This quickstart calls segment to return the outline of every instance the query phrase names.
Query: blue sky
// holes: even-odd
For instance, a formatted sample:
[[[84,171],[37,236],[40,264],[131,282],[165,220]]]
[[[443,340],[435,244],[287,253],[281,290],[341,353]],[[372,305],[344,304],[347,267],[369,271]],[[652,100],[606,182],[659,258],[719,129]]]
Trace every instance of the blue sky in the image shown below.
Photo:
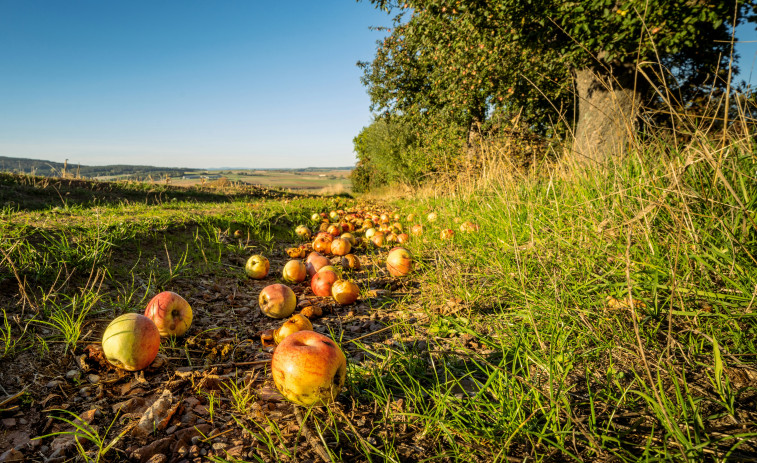
[[[369,100],[355,62],[371,59],[381,32],[369,30],[369,26],[389,25],[389,18],[366,1],[358,3],[353,0],[297,1],[223,0],[97,1],[87,0],[0,0],[0,155],[23,157],[91,165],[112,164],[142,164],[204,168],[227,167],[263,168],[355,165],[352,139],[371,119]],[[757,43],[740,45],[743,74],[757,73],[754,63]],[[740,40],[757,40],[753,24]]]

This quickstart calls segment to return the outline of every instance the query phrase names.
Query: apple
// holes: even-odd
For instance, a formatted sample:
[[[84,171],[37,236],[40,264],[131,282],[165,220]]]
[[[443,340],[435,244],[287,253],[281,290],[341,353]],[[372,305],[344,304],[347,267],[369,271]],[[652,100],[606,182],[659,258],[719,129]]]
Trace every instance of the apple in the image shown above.
[[[407,242],[409,239],[409,235],[405,233],[402,233],[397,235],[397,241],[399,244],[403,244]]]
[[[305,306],[300,312],[300,314],[310,319],[321,316],[323,313],[322,309],[318,306]]]
[[[330,260],[324,256],[316,252],[312,252],[308,257],[306,261],[306,269],[309,276],[312,277],[324,266],[330,265]]]
[[[437,220],[438,216],[439,215],[435,212],[432,212],[428,214],[427,217],[428,222],[433,222]]]
[[[416,217],[416,214],[412,213],[408,215],[406,220],[408,221],[406,222],[411,222],[415,221]]]
[[[237,238],[242,238],[243,234],[244,233],[240,230],[235,230],[234,233],[234,237]]]
[[[341,262],[342,267],[347,268],[351,270],[360,270],[361,266],[359,259],[353,254],[347,254],[341,258],[340,264]]]
[[[311,283],[311,288],[316,296],[327,297],[331,295],[331,290],[333,283],[337,281],[338,277],[334,271],[328,270],[318,271],[312,278]]]
[[[340,272],[334,265],[330,264],[320,268],[317,273],[323,271],[331,271],[337,274],[338,276],[340,273]]]
[[[290,316],[295,310],[297,300],[296,296],[291,288],[282,284],[274,284],[266,287],[262,290],[259,296],[259,304],[263,313],[269,317],[278,319]]]
[[[160,346],[160,334],[158,328],[152,320],[144,315],[133,313],[126,313],[111,321],[103,333],[102,344],[103,352],[108,362],[119,368],[130,371],[135,371],[143,369],[150,365],[156,357]]]
[[[311,216],[311,220],[314,222],[319,222],[321,219],[321,217],[319,213],[313,213]]]
[[[247,275],[251,278],[256,279],[262,279],[266,277],[269,271],[270,266],[270,262],[265,256],[259,255],[252,255],[247,261],[245,267],[245,271]]]
[[[371,227],[372,228],[368,228],[365,232],[365,237],[369,239],[373,237],[377,232],[377,231],[375,228]]]
[[[411,227],[411,233],[416,236],[418,236],[422,235],[423,231],[423,229],[422,225],[418,224],[416,224]]]
[[[292,402],[306,407],[326,405],[334,401],[344,385],[346,377],[346,357],[333,340],[315,331],[300,331],[287,336],[276,348],[272,356],[271,367],[272,377],[277,388],[285,398]]]
[[[353,303],[358,299],[360,291],[358,285],[351,281],[347,280],[338,280],[332,284],[331,294],[336,302],[342,305],[348,305]]]
[[[443,229],[440,234],[441,239],[449,239],[453,238],[454,234],[455,234],[454,230],[450,229]]]
[[[318,231],[321,232],[326,232],[329,226],[329,223],[327,222],[324,222],[320,223]]]
[[[412,255],[406,248],[398,247],[394,247],[388,254],[386,262],[387,269],[392,276],[399,277],[408,275],[411,271],[413,267],[413,260]]]
[[[351,249],[351,245],[350,242],[341,238],[336,238],[331,242],[331,246],[330,250],[333,255],[338,256],[343,256],[349,253]]]
[[[278,344],[289,335],[302,330],[313,330],[313,326],[309,319],[303,315],[299,314],[295,314],[278,328],[274,330],[273,335],[274,342]]]
[[[313,248],[315,251],[323,254],[327,254],[331,252],[331,244],[333,240],[333,236],[319,234],[313,242]]]
[[[357,240],[356,236],[351,233],[347,232],[346,232],[341,235],[340,234],[340,238],[349,242],[352,247],[353,245],[353,247],[357,244]]]
[[[311,238],[312,234],[311,230],[306,226],[304,225],[300,225],[296,227],[295,232],[296,235],[303,239],[308,240]]]
[[[479,226],[473,222],[467,221],[460,225],[460,231],[466,233],[471,233],[475,232],[479,230]]]
[[[291,283],[300,283],[306,279],[307,275],[306,265],[300,260],[295,259],[289,261],[285,264],[282,272],[283,278],[286,282]]]
[[[385,241],[385,234],[381,232],[377,232],[371,237],[371,241],[376,247],[380,247],[384,245]]]
[[[292,248],[287,248],[285,251],[287,255],[291,258],[301,258],[306,257],[307,253],[307,249],[303,247],[290,247]]]
[[[366,219],[362,222],[361,226],[363,229],[367,229],[366,230],[374,227],[374,223],[370,219]]]
[[[330,211],[329,216],[332,220],[336,220],[338,219],[340,214],[335,210],[331,210],[333,211]]]
[[[153,297],[148,304],[144,315],[152,320],[158,329],[161,336],[165,337],[170,336],[182,336],[189,328],[192,322],[193,314],[190,304],[181,296],[174,292],[168,291],[164,291]]]
[[[336,237],[340,235],[343,231],[340,226],[335,224],[330,224],[326,231],[334,237]]]

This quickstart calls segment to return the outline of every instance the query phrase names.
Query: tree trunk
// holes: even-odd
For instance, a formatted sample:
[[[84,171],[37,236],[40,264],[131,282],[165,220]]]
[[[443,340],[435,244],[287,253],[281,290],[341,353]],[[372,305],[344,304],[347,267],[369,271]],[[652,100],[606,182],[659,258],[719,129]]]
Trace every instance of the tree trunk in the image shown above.
[[[578,117],[573,145],[573,151],[577,158],[585,162],[605,164],[611,157],[621,154],[627,150],[635,134],[641,98],[641,92],[639,88],[634,89],[635,71],[618,66],[614,66],[610,75],[605,69],[585,68],[575,72],[575,79],[578,96]]]

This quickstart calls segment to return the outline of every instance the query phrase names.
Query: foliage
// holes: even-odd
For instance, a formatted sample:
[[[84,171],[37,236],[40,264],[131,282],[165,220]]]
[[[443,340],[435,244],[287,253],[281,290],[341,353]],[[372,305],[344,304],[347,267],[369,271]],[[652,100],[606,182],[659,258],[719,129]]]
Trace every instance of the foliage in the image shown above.
[[[386,0],[370,0],[373,4],[396,14],[385,39],[379,41],[373,61],[357,63],[364,71],[362,81],[368,88],[373,110],[386,116],[401,117],[412,121],[416,132],[427,133],[431,124],[441,121],[469,129],[485,121],[494,113],[518,115],[531,131],[549,137],[561,137],[568,133],[577,119],[574,86],[574,71],[585,69],[612,76],[631,75],[621,85],[631,85],[647,105],[659,104],[662,96],[683,106],[712,91],[719,91],[726,86],[729,65],[738,58],[730,53],[733,26],[742,23],[757,7],[756,0],[718,2],[671,0],[598,0],[565,2],[554,0],[509,0],[464,2],[457,0],[408,0],[397,3]],[[467,142],[470,135],[463,131],[462,141]]]

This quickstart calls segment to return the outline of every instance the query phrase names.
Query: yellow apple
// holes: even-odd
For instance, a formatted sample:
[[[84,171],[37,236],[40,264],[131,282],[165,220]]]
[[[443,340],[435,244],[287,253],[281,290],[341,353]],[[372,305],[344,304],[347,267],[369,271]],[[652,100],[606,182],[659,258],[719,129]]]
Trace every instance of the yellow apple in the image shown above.
[[[273,335],[274,343],[279,344],[286,337],[296,332],[304,330],[313,330],[313,326],[309,319],[305,316],[300,314],[295,314],[278,328],[274,330]]]
[[[286,337],[275,349],[271,363],[272,377],[277,388],[285,398],[292,402],[306,407],[326,405],[334,401],[344,384],[346,377],[346,359],[343,353],[333,340],[314,331],[299,331]]]
[[[156,325],[151,319],[143,315],[134,313],[127,313],[116,318],[109,324],[103,334],[102,343],[103,352],[108,362],[119,368],[130,371],[135,371],[143,369],[150,365],[156,357],[160,346],[160,334]]]
[[[270,266],[270,262],[265,256],[259,255],[252,255],[247,261],[245,267],[245,271],[247,275],[251,278],[256,279],[262,279],[266,277],[269,271]]]
[[[296,307],[297,299],[292,289],[285,285],[281,284],[274,284],[266,287],[262,290],[259,296],[259,304],[263,313],[269,317],[278,319],[290,316],[294,311]]]

